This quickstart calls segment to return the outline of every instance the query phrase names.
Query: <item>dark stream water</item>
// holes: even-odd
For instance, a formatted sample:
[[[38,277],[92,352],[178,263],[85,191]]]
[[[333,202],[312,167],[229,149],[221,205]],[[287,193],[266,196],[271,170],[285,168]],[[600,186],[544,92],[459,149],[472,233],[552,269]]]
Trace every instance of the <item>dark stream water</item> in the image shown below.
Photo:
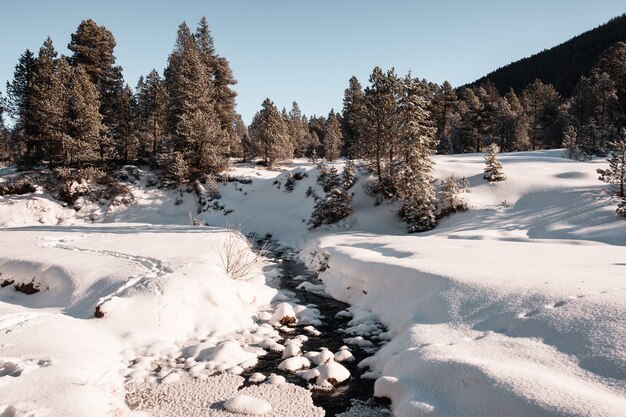
[[[298,276],[306,276],[306,281],[319,284],[318,276],[307,269],[306,265],[297,259],[293,251],[276,245],[270,241],[266,246],[265,257],[277,261],[282,275],[278,283],[278,288],[290,295],[290,301],[303,305],[315,305],[322,315],[321,319],[322,325],[314,326],[322,335],[313,336],[303,330],[302,326],[295,326],[295,333],[280,333],[285,340],[303,334],[308,337],[308,341],[304,342],[302,348],[302,352],[318,351],[323,347],[327,348],[334,353],[338,351],[340,347],[346,344],[342,339],[350,337],[339,330],[348,327],[349,318],[335,316],[350,306],[323,294],[318,294],[296,288],[304,281],[293,279]],[[356,361],[341,363],[351,372],[351,377],[331,391],[322,391],[312,390],[313,403],[326,411],[326,416],[334,416],[348,410],[355,400],[370,403],[372,407],[381,407],[386,405],[373,397],[374,387],[374,379],[362,379],[360,375],[367,369],[360,369],[356,366],[360,361],[373,354],[370,347],[368,351],[356,346],[349,346]],[[279,371],[278,366],[282,360],[282,353],[271,352],[260,358],[257,366],[244,372],[244,376],[248,376],[255,372],[260,372],[266,375],[273,373],[284,376],[289,382],[305,387],[309,384],[293,374]],[[377,347],[378,341],[369,339]]]

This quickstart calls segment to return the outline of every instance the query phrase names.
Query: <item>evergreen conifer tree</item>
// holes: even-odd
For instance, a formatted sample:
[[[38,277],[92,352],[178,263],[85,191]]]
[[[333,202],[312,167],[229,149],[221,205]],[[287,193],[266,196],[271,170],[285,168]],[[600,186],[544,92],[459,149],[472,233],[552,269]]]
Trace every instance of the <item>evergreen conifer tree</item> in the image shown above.
[[[464,211],[468,210],[468,206],[464,199],[460,195],[461,191],[457,182],[456,178],[452,175],[444,181],[441,195],[440,216],[447,216],[458,211]]]
[[[224,169],[228,163],[226,156],[228,150],[224,146],[224,138],[215,109],[213,98],[215,93],[211,90],[210,76],[199,52],[194,38],[184,21],[179,27],[175,49],[169,57],[168,66],[166,70],[166,84],[169,98],[167,111],[168,115],[168,131],[172,142],[170,146],[175,151],[180,152],[189,163],[190,170],[205,173],[215,173]]]
[[[343,128],[345,139],[345,153],[348,158],[360,158],[365,156],[363,146],[366,111],[365,96],[363,89],[357,78],[353,76],[349,81],[349,87],[344,91],[343,108]]]
[[[576,130],[574,126],[569,125],[564,133],[563,147],[564,149],[564,157],[570,159],[579,159],[580,155],[580,151],[577,142],[577,134]]]
[[[504,181],[506,178],[505,174],[502,171],[502,163],[496,158],[499,152],[499,148],[497,144],[493,143],[487,148],[485,156],[486,166],[484,170],[484,178],[491,182]]]
[[[612,151],[611,152],[611,157],[607,160],[609,163],[609,169],[597,169],[597,173],[600,174],[599,180],[611,184],[617,184],[619,187],[619,197],[626,197],[625,191],[626,173],[626,129],[622,129],[620,140],[617,141],[611,144]]]
[[[264,163],[269,166],[273,165],[277,162],[290,160],[293,156],[293,148],[284,119],[272,101],[268,97],[263,102],[261,111],[256,114],[250,127],[249,134],[256,150],[255,154],[263,159]]]
[[[332,161],[336,159],[340,156],[342,141],[342,133],[339,121],[333,110],[330,111],[326,126],[324,145],[324,156],[328,161]]]
[[[99,92],[82,67],[77,67],[72,69],[68,68],[70,72],[68,95],[68,109],[67,132],[61,148],[62,164],[66,166],[72,163],[82,166],[85,162],[95,162],[99,156],[100,137],[104,127],[102,123],[102,116],[99,112],[100,105]]]

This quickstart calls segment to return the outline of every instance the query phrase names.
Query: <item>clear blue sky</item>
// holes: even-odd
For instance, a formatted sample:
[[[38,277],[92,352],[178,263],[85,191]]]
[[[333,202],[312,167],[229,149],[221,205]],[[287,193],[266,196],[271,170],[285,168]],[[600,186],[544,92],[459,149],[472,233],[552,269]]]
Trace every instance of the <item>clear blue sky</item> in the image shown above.
[[[215,39],[217,51],[228,59],[237,79],[238,109],[248,123],[265,97],[270,97],[280,107],[290,108],[292,101],[297,101],[305,114],[326,115],[331,108],[340,109],[344,90],[351,76],[355,74],[364,85],[372,69],[378,65],[385,69],[394,66],[401,75],[412,69],[413,75],[439,83],[448,80],[455,86],[470,82],[505,64],[553,46],[626,12],[624,0],[503,0],[377,1],[363,0],[307,1],[237,0],[227,1],[67,0],[26,0],[22,1],[0,0],[0,81],[4,93],[4,83],[11,78],[19,56],[27,47],[36,53],[46,36],[50,35],[59,51],[66,54],[70,36],[83,19],[91,18],[113,32],[118,44],[115,51],[118,64],[123,65],[125,80],[134,87],[139,76],[147,73],[154,67],[161,71],[173,46],[178,25],[184,20],[194,29],[201,16],[206,16]]]

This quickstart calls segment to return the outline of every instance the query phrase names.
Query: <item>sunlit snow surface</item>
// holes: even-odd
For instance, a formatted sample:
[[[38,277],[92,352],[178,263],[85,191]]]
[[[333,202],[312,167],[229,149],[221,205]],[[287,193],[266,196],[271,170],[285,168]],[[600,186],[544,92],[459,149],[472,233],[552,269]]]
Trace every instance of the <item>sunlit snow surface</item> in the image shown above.
[[[313,406],[308,391],[279,381],[279,377],[236,391],[244,379],[235,374],[258,354],[245,340],[258,339],[257,349],[283,350],[272,336],[272,327],[254,323],[260,307],[269,322],[274,312],[264,308],[277,293],[265,285],[263,277],[247,282],[234,282],[223,272],[216,251],[225,236],[222,229],[188,226],[191,220],[216,226],[241,224],[245,232],[270,233],[281,243],[301,250],[300,257],[315,267],[328,256],[328,268],[321,275],[327,293],[354,306],[344,314],[354,316],[344,342],[358,344],[367,332],[380,332],[366,315],[373,314],[387,326],[389,343],[365,363],[376,380],[376,395],[390,397],[395,416],[624,416],[626,398],[626,222],[613,214],[616,203],[594,171],[607,164],[601,159],[583,163],[563,159],[559,150],[501,155],[507,181],[491,185],[482,179],[482,154],[436,156],[436,179],[466,175],[471,185],[465,194],[472,210],[443,219],[435,230],[421,235],[408,235],[393,213],[397,206],[384,203],[378,206],[363,192],[364,174],[353,188],[355,213],[339,225],[311,232],[306,229],[314,199],[305,196],[309,185],[320,195],[316,169],[302,160],[272,171],[237,165],[229,174],[253,180],[250,184],[231,182],[219,184],[224,210],[211,209],[197,215],[195,197],[188,193],[176,206],[177,193],[136,186],[131,206],[101,207],[89,204],[77,212],[63,207],[42,190],[33,195],[0,197],[0,280],[37,284],[41,291],[33,296],[16,292],[12,284],[0,289],[0,415],[27,416],[194,415],[233,415],[224,409],[224,402],[239,393],[269,402],[275,415],[322,415],[323,411]],[[299,169],[309,173],[290,193],[284,190],[286,171]],[[227,373],[212,375],[211,359],[215,368],[228,367]],[[93,318],[96,305],[106,314],[102,319]],[[298,316],[309,324],[314,327],[315,316]]]

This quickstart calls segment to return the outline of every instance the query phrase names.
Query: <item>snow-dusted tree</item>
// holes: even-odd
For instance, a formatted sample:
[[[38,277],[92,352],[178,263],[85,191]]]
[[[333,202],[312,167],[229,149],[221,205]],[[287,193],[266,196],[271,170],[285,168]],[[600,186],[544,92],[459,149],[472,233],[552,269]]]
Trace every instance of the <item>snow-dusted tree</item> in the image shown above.
[[[466,192],[469,188],[469,181],[465,175],[464,174],[461,178],[461,190],[462,192]]]
[[[577,142],[577,134],[576,130],[574,126],[569,125],[564,133],[563,145],[564,151],[564,157],[570,159],[579,159],[580,155],[580,151]]]
[[[458,184],[456,178],[452,175],[444,181],[441,192],[440,209],[440,216],[442,217],[447,216],[458,211],[465,211],[469,208],[466,201],[460,196],[461,192]]]
[[[597,173],[600,174],[599,180],[603,181],[610,184],[617,184],[619,187],[619,197],[625,197],[624,185],[626,181],[626,129],[622,129],[621,137],[620,140],[615,142],[610,145],[612,149],[611,156],[607,161],[609,162],[609,169],[597,169]]]
[[[406,165],[405,168],[400,174],[400,179],[402,186],[400,195],[402,200],[402,205],[398,213],[399,217],[409,225],[408,229],[409,233],[428,231],[436,226],[437,221],[435,212],[437,208],[437,199],[435,190],[431,182],[430,168],[423,166],[419,167],[415,170]]]
[[[21,157],[25,160],[29,158],[28,154],[33,148],[34,137],[33,116],[32,107],[33,103],[32,96],[32,79],[35,68],[35,56],[28,48],[20,57],[18,63],[15,68],[13,80],[7,83],[7,101],[9,113],[14,121],[14,125],[12,131],[14,151],[17,157]]]
[[[491,182],[504,181],[506,178],[505,174],[502,171],[502,164],[497,158],[499,151],[499,147],[494,143],[488,146],[485,156],[486,166],[484,170],[484,178]]]
[[[424,87],[420,81],[412,78],[409,74],[403,81],[403,86],[402,98],[400,102],[400,117],[401,147],[404,161],[399,166],[399,177],[397,183],[398,196],[403,203],[398,215],[409,224],[409,233],[431,230],[436,224],[435,210],[437,202],[435,190],[432,183],[432,170],[433,164],[430,158],[436,146],[434,137],[436,129],[432,127],[429,120],[430,114],[427,109],[427,104],[424,98]]]
[[[289,160],[293,158],[293,146],[289,136],[285,122],[281,114],[270,99],[266,98],[262,105],[262,110],[256,114],[249,129],[249,135],[256,149],[256,155],[262,158],[266,165],[271,166],[277,162]]]
[[[355,173],[356,169],[353,160],[347,160],[344,167],[342,174],[342,185],[345,190],[349,190],[355,183],[357,179]]]
[[[336,114],[331,110],[325,127],[324,144],[323,143],[324,151],[324,156],[328,161],[332,161],[336,159],[340,156],[342,141],[342,133],[340,124]]]

